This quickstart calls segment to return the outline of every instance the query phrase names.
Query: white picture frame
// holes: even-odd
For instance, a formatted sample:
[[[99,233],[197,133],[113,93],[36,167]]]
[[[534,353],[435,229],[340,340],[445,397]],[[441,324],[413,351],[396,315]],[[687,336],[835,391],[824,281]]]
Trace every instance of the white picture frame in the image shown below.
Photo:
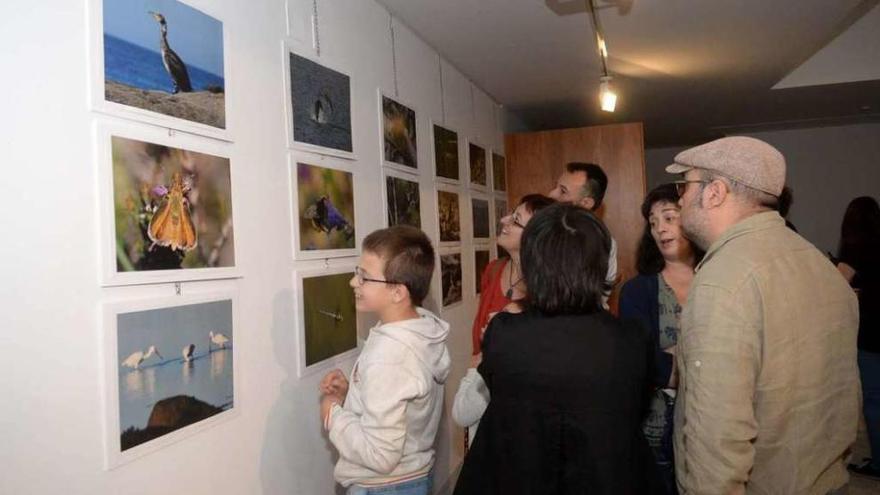
[[[419,176],[397,170],[396,168],[382,167],[382,181],[381,185],[384,199],[382,211],[383,215],[383,224],[386,228],[391,226],[389,216],[390,212],[388,184],[387,183],[389,178],[403,180],[417,184],[419,199],[419,219],[420,225],[416,227],[421,229],[425,224],[425,205],[423,199],[424,195],[422,190],[423,186]]]
[[[418,148],[420,142],[424,143],[424,135],[420,140],[419,135],[419,112],[417,107],[397,97],[386,94],[380,87],[377,91],[378,118],[379,140],[379,161],[384,167],[394,169],[401,172],[414,175],[420,175],[420,169]],[[414,148],[411,152],[415,165],[411,167],[397,162],[386,159],[385,140],[384,103],[385,98],[395,103],[404,107],[413,113],[413,129],[416,133],[415,137]]]
[[[466,196],[460,188],[442,183],[437,183],[433,189],[433,196],[434,206],[437,216],[437,229],[435,238],[439,247],[457,247],[461,246],[464,240],[465,212],[463,207],[464,203],[463,196]],[[444,241],[443,231],[443,227],[440,216],[442,212],[440,206],[440,198],[442,193],[450,193],[456,195],[458,204],[458,240],[448,240],[449,236]]]
[[[352,237],[352,247],[321,249],[302,249],[301,238],[300,218],[303,213],[299,208],[298,165],[300,163],[333,170],[351,175],[352,188],[356,186],[353,162],[333,156],[301,151],[292,151],[288,153],[289,192],[290,202],[289,206],[292,250],[293,259],[297,261],[349,257],[359,255],[357,227],[357,213],[358,205],[356,192],[352,189],[353,212],[354,218],[351,223],[354,230]]]
[[[464,286],[466,278],[464,266],[464,260],[463,251],[460,247],[452,248],[451,247],[445,248],[441,247],[437,252],[437,261],[439,296],[439,306],[441,314],[461,306],[464,304]],[[458,265],[458,283],[457,296],[450,298],[449,293],[454,284],[454,280],[451,284],[445,284],[448,270],[444,270],[445,266],[450,266],[445,262],[448,257],[457,257]]]
[[[359,333],[358,319],[355,307],[353,290],[349,286],[344,290],[337,290],[333,292],[339,296],[351,298],[351,309],[347,310],[345,315],[341,315],[336,307],[321,313],[329,318],[350,318],[354,325],[354,347],[311,363],[308,362],[308,343],[306,323],[307,313],[304,280],[343,274],[353,276],[356,262],[352,261],[337,265],[321,267],[303,268],[294,271],[293,278],[295,298],[295,308],[297,331],[296,335],[297,343],[297,377],[302,378],[339,367],[359,354],[363,346]]]
[[[236,417],[240,412],[242,405],[240,362],[237,341],[240,331],[237,289],[232,288],[214,289],[201,293],[107,301],[101,306],[102,340],[101,366],[102,370],[104,419],[104,468],[110,470],[166,447]],[[154,395],[160,395],[162,390],[175,394],[163,398],[172,399],[185,395],[206,404],[206,397],[192,391],[207,391],[198,388],[198,373],[190,373],[188,382],[186,370],[196,366],[207,366],[202,375],[209,373],[212,379],[225,374],[231,368],[232,405],[225,409],[214,404],[207,404],[221,410],[205,418],[129,447],[122,448],[122,433],[134,434],[124,430],[120,419],[139,415],[140,407],[126,407],[126,413],[122,413],[121,388],[126,388],[126,406],[131,402],[143,402],[149,404]],[[207,327],[218,329],[218,335],[204,334],[205,342],[222,337],[227,339],[222,348],[212,343],[206,353],[197,343],[190,362],[185,360],[182,351],[169,350],[158,365],[152,363],[148,355],[135,370],[128,365],[138,360],[138,356],[130,355],[121,362],[119,356],[129,353],[119,346],[139,340],[145,332],[156,333],[155,339],[164,338],[163,344],[187,338],[182,332],[200,333]],[[185,321],[186,318],[175,320],[164,313],[195,311],[201,312],[209,307],[219,309],[210,313],[222,314],[227,302],[230,312],[228,323],[232,331],[213,326],[215,319],[210,321],[191,318],[189,325],[184,328],[178,326],[166,332],[157,331],[163,321]],[[144,316],[157,311],[163,311],[163,318]],[[142,381],[150,381],[151,387],[137,387]],[[149,425],[139,434],[149,437]],[[150,415],[163,399],[155,401]],[[176,375],[184,376],[179,384],[175,379]],[[144,325],[142,321],[152,321],[152,325]],[[227,364],[227,356],[231,356],[232,364]],[[120,340],[120,332],[125,332],[125,336]],[[136,327],[131,321],[141,322]]]
[[[176,1],[218,21],[222,24],[223,51],[224,127],[219,127],[147,109],[107,100],[105,96],[105,82],[104,11],[103,5],[104,0],[87,0],[88,24],[88,92],[90,110],[107,115],[149,124],[229,142],[234,141],[235,119],[230,117],[230,111],[234,106],[232,102],[238,94],[235,84],[235,79],[228,76],[234,73],[230,52],[231,38],[228,25],[218,14],[218,10],[215,4],[208,2],[198,2],[197,6],[190,2]],[[173,32],[174,27],[170,27],[168,31]]]
[[[430,139],[432,171],[432,177],[435,183],[447,184],[457,186],[463,183],[462,178],[464,177],[462,164],[463,164],[462,156],[466,156],[462,151],[463,147],[460,132],[452,127],[429,119]],[[457,169],[458,179],[451,178],[439,175],[436,148],[436,141],[435,126],[440,127],[456,134],[457,164]]]
[[[468,139],[467,142],[467,183],[469,189],[482,192],[487,192],[491,191],[491,176],[489,172],[490,164],[490,156],[489,149],[484,145],[473,139]],[[473,172],[471,167],[472,153],[472,147],[476,147],[482,150],[484,155],[483,171],[486,184],[481,184],[474,182]]]
[[[354,79],[351,75],[323,57],[319,58],[312,54],[296,48],[293,44],[285,39],[282,43],[282,60],[284,88],[285,123],[287,145],[289,149],[321,154],[354,161],[358,158],[355,147],[356,140],[355,111],[353,96]],[[297,140],[294,122],[294,107],[295,101],[292,93],[291,68],[291,55],[295,55],[320,66],[324,69],[334,72],[348,78],[348,132],[351,143],[351,151]]]
[[[101,257],[100,284],[105,287],[129,285],[237,278],[241,276],[240,258],[234,233],[237,215],[236,173],[229,143],[205,140],[192,135],[124,121],[113,121],[98,119],[93,126],[94,141],[99,194],[98,202],[100,225],[100,246]],[[230,192],[232,207],[231,243],[235,258],[234,266],[124,271],[120,271],[117,262],[117,234],[116,230],[114,176],[112,141],[114,137],[140,141],[223,158],[229,161]]]

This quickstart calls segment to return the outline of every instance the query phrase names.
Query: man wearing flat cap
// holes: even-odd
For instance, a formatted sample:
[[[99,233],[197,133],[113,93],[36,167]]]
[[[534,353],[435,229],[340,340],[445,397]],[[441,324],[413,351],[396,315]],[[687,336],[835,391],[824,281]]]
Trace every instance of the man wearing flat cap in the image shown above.
[[[682,228],[706,253],[697,270],[683,314],[676,358],[679,376],[675,426],[676,475],[681,494],[835,494],[849,481],[844,460],[858,433],[859,381],[856,360],[858,309],[856,297],[834,266],[812,245],[787,227],[774,208],[785,183],[785,160],[780,152],[765,142],[747,137],[728,137],[683,151],[666,170],[682,176],[679,185]]]

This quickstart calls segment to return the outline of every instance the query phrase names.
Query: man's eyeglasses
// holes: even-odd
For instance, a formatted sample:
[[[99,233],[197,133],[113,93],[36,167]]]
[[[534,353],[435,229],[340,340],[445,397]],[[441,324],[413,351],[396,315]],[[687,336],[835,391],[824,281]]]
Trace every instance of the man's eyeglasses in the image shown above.
[[[687,185],[691,183],[695,183],[706,184],[712,182],[708,180],[680,180],[672,182],[675,185],[676,191],[679,197],[683,196],[687,189]]]
[[[365,272],[361,267],[357,266],[355,269],[355,280],[358,286],[363,286],[367,282],[372,282],[388,284],[397,284],[397,282],[387,280],[383,280],[370,278],[365,276]]]

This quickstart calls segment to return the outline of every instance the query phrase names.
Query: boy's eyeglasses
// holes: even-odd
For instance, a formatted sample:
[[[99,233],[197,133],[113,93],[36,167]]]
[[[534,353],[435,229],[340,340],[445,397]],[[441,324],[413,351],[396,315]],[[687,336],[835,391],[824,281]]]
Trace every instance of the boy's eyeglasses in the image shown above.
[[[370,278],[365,276],[365,273],[362,268],[358,266],[359,267],[355,267],[355,280],[358,286],[363,286],[367,282],[372,282],[388,284],[397,284],[397,282],[387,280],[383,280]]]
[[[679,197],[683,196],[687,189],[687,185],[691,183],[695,183],[706,184],[712,182],[708,180],[680,180],[672,182],[675,185],[676,191]]]

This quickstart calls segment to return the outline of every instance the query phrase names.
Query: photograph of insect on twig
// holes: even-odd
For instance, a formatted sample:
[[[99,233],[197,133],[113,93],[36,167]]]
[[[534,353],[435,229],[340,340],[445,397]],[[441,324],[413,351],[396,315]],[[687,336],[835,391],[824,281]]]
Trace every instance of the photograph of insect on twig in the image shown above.
[[[354,294],[349,284],[354,272],[346,272],[337,274],[302,277],[302,305],[304,328],[305,368],[357,347],[357,319],[355,307]]]
[[[230,163],[228,158],[117,136],[111,136],[113,180],[116,268],[118,272],[133,272],[198,268],[235,267],[230,169]]]

